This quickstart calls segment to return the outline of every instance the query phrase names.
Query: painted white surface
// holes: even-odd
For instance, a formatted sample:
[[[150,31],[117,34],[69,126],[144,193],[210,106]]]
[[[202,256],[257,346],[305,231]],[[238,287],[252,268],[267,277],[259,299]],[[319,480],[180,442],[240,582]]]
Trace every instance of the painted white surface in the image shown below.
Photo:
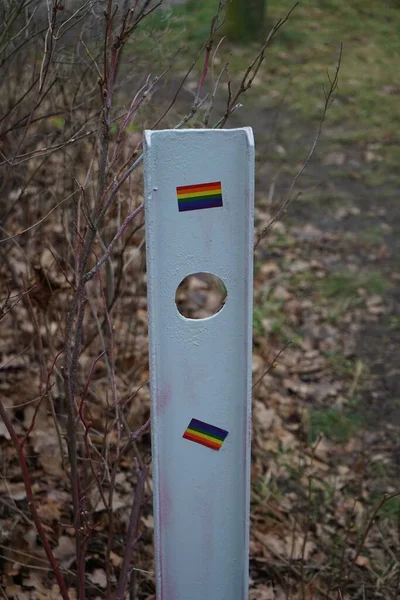
[[[175,130],[146,132],[144,149],[147,262],[152,413],[152,434],[157,592],[158,600],[245,600],[248,595],[248,548],[249,524],[252,297],[254,161],[253,135],[250,128],[226,130]],[[225,283],[228,295],[224,308],[214,316],[203,320],[184,319],[175,306],[175,291],[184,277],[194,272],[208,272],[216,275]],[[223,207],[183,212],[178,211],[176,187],[214,182],[222,182]],[[215,451],[181,437],[193,417],[229,431],[220,451]]]

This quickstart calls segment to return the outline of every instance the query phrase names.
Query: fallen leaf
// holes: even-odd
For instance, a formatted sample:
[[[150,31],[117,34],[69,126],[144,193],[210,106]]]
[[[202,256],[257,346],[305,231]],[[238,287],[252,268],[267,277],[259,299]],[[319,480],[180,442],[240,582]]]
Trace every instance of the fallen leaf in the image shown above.
[[[358,566],[363,567],[365,567],[369,569],[373,569],[372,568],[369,558],[365,556],[361,555],[359,555],[356,560],[355,562]]]
[[[296,560],[301,559],[307,561],[316,548],[316,544],[312,540],[308,539],[304,542],[304,537],[301,535],[296,535],[293,541],[293,536],[288,536],[285,541],[286,545],[286,556],[291,557]]]
[[[147,517],[142,517],[142,519],[141,519],[145,526],[149,529],[154,530],[154,519],[152,515],[148,515]]]
[[[367,150],[364,154],[364,158],[367,163],[378,162],[379,162],[383,161],[383,157],[370,150]]]
[[[131,501],[130,495],[121,496],[118,492],[114,491],[112,501],[112,507],[113,511],[120,509],[129,505]],[[104,503],[97,488],[93,488],[90,499],[95,513],[97,513],[106,510]]]
[[[286,548],[284,539],[280,536],[276,534],[272,533],[264,534],[257,531],[256,539],[259,539],[262,543],[266,550],[269,550],[274,557],[284,557],[286,552]]]
[[[38,454],[38,461],[48,475],[60,476],[65,475],[62,466],[61,454],[57,435],[53,421],[47,417],[46,411],[41,408],[36,416],[35,426],[30,435],[30,438],[34,452]],[[35,407],[31,405],[24,410],[24,427],[29,428],[35,412]]]
[[[288,300],[291,296],[291,295],[284,286],[280,285],[278,285],[273,291],[273,298],[279,301],[284,301]]]
[[[300,259],[293,261],[289,266],[289,270],[293,273],[303,273],[311,270],[310,263],[304,260]]]
[[[115,567],[119,567],[121,566],[123,562],[123,558],[119,556],[115,553],[112,550],[110,553],[110,560],[113,566]]]
[[[59,503],[51,502],[47,502],[43,501],[37,505],[37,509],[40,516],[44,521],[48,522],[59,521],[61,518],[61,513],[62,505]]]
[[[250,590],[249,595],[249,600],[276,600],[277,597],[272,586],[260,586]]]
[[[5,589],[6,597],[11,599],[15,598],[17,600],[30,600],[30,595],[23,591],[20,585],[10,585],[5,587]]]
[[[275,410],[271,408],[267,408],[263,402],[256,400],[254,403],[254,408],[253,410],[254,418],[264,431],[268,430],[273,426],[276,421],[277,417]]]
[[[11,438],[7,428],[2,420],[0,422],[0,438],[2,437],[6,439],[6,440],[10,440]]]
[[[75,539],[67,536],[60,536],[58,541],[58,545],[54,551],[54,555],[59,561],[62,568],[68,569],[72,565],[76,558],[76,544]]]
[[[88,579],[94,584],[97,585],[103,589],[107,587],[107,579],[105,571],[101,569],[95,569],[93,573],[87,574]]]
[[[332,152],[327,154],[326,154],[321,161],[323,165],[328,166],[332,165],[339,166],[343,165],[344,164],[346,160],[346,156],[344,153],[340,152]]]
[[[11,483],[5,479],[0,480],[0,493],[10,497],[16,501],[20,501],[26,499],[26,492],[24,483],[22,482]]]

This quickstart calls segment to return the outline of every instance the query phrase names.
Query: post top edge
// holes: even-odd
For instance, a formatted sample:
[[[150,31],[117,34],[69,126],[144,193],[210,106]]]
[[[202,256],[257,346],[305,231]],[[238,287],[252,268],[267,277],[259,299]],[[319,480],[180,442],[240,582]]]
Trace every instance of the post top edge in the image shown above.
[[[213,133],[217,135],[237,133],[241,132],[245,133],[249,144],[253,146],[254,142],[253,130],[249,125],[244,127],[225,129],[214,129],[210,128],[204,129],[193,129],[189,128],[183,129],[172,129],[150,130],[145,130],[144,135],[146,143],[150,145],[151,137],[156,136],[178,136],[183,133],[189,133],[196,135],[201,135]]]

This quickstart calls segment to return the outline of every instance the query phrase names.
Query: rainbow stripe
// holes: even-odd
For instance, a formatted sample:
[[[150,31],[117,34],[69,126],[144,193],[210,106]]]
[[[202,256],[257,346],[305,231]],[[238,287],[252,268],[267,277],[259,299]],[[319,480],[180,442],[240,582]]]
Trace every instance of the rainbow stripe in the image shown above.
[[[200,444],[217,451],[221,448],[224,441],[229,432],[196,419],[192,418],[190,423],[183,435],[183,438]]]
[[[223,206],[222,197],[222,189],[221,182],[212,182],[210,183],[187,186],[181,186],[176,188],[177,192],[178,206],[179,212],[204,209],[208,208],[221,207]]]

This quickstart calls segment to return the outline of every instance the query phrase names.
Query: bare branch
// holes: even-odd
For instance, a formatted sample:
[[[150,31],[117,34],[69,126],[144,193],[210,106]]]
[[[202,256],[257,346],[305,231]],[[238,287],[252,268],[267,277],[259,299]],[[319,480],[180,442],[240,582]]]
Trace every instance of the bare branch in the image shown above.
[[[28,466],[26,460],[23,445],[16,432],[2,402],[0,400],[0,415],[8,431],[18,455],[18,460],[21,468],[25,489],[28,499],[28,504],[35,526],[44,548],[47,557],[56,577],[63,600],[70,600],[65,581],[52,550],[35,503]]]

